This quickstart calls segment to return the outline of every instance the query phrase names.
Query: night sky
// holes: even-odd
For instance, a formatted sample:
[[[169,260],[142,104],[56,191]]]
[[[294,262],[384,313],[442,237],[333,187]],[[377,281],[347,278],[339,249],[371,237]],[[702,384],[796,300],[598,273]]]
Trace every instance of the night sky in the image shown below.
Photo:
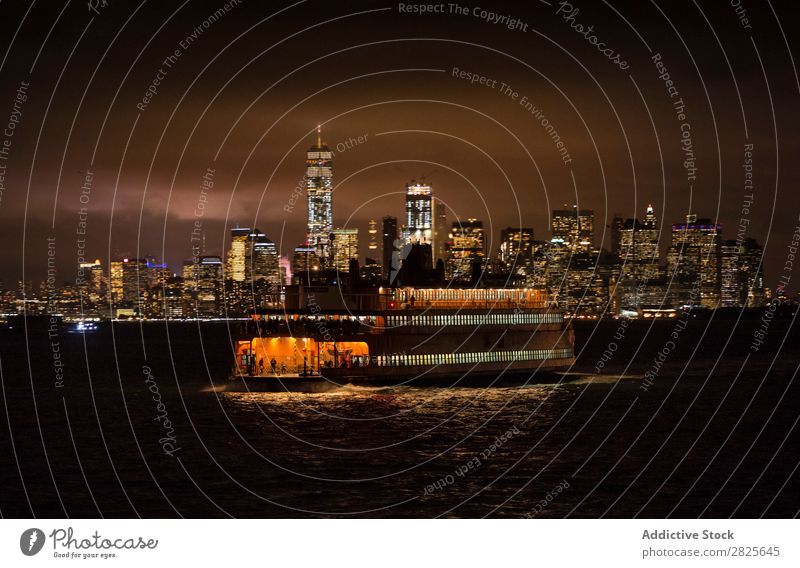
[[[361,228],[365,253],[367,220],[391,214],[402,218],[404,183],[425,176],[448,207],[448,219],[478,217],[490,231],[492,253],[503,226],[533,226],[537,239],[549,239],[549,211],[566,203],[596,210],[596,244],[610,245],[607,226],[615,212],[630,218],[652,203],[664,228],[663,243],[668,246],[670,225],[690,212],[722,222],[726,239],[735,239],[740,217],[748,218],[747,235],[766,245],[766,285],[774,288],[800,214],[796,133],[800,124],[800,87],[794,61],[797,35],[791,3],[743,1],[746,23],[729,2],[572,2],[572,8],[559,2],[473,3],[437,5],[442,13],[414,14],[396,2],[231,2],[212,24],[208,20],[225,2],[110,2],[93,13],[85,3],[6,1],[0,5],[4,26],[0,82],[0,173],[3,177],[0,213],[4,260],[0,276],[11,289],[21,277],[37,280],[46,274],[48,237],[54,238],[59,280],[73,279],[80,251],[89,259],[152,255],[166,260],[176,272],[191,253],[191,229],[200,221],[208,254],[222,254],[231,227],[257,225],[288,255],[304,239],[305,197],[295,195],[317,124],[334,153],[334,224]],[[748,208],[744,166],[746,144],[752,144],[754,200]],[[558,134],[570,158],[566,164],[546,125]],[[213,178],[213,187],[203,195],[203,177]],[[665,69],[678,95],[669,95]],[[485,78],[473,83],[461,71]],[[608,57],[593,42],[604,42]]]

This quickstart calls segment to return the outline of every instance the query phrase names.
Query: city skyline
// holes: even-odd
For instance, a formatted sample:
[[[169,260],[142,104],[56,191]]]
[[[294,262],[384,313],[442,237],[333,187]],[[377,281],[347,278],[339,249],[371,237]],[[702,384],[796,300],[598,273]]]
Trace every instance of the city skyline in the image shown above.
[[[542,23],[561,50],[539,35],[513,33],[471,18],[419,17],[380,12],[350,16],[308,31],[295,10],[263,22],[265,8],[241,2],[190,47],[191,57],[176,60],[148,102],[141,101],[158,68],[193,27],[210,16],[205,5],[186,5],[180,20],[169,20],[166,7],[146,5],[124,30],[91,84],[121,85],[117,102],[101,89],[89,88],[80,107],[82,91],[56,89],[54,102],[76,111],[74,128],[90,143],[77,145],[66,120],[41,120],[41,128],[18,128],[4,178],[6,190],[0,213],[0,239],[14,243],[0,272],[5,283],[44,276],[41,260],[48,235],[57,241],[56,263],[69,280],[75,273],[76,227],[86,225],[86,258],[139,257],[147,251],[174,266],[190,256],[190,240],[204,176],[213,168],[202,220],[208,254],[224,254],[228,230],[236,223],[265,230],[284,252],[305,240],[305,208],[291,205],[297,188],[306,188],[298,168],[320,124],[336,164],[337,227],[352,213],[363,234],[367,221],[401,209],[403,183],[427,175],[434,180],[441,200],[461,218],[480,218],[493,240],[503,227],[535,227],[541,235],[551,211],[564,202],[594,207],[598,225],[609,225],[615,212],[629,219],[651,202],[662,218],[677,221],[692,211],[723,224],[730,235],[739,222],[750,187],[755,195],[747,216],[749,234],[765,245],[767,275],[779,273],[795,222],[797,172],[789,159],[776,160],[775,131],[791,131],[789,93],[796,91],[784,59],[758,58],[740,41],[729,42],[727,54],[739,67],[765,70],[771,81],[767,86],[760,75],[738,89],[747,114],[736,97],[713,97],[721,88],[733,89],[731,75],[715,50],[698,52],[693,65],[660,60],[679,89],[692,130],[694,179],[689,187],[674,109],[657,68],[635,34],[626,33],[618,40],[637,82],[619,81],[620,69],[599,62],[590,78],[567,54],[585,50],[584,42],[547,7],[508,7],[525,21]],[[65,55],[50,51],[26,77],[46,37],[48,45],[71,43],[87,14],[69,7],[50,35],[32,24],[49,9],[37,5],[14,46],[18,57],[7,62],[0,89],[13,102],[23,80],[30,84],[23,94],[24,125],[34,125],[44,116],[55,80],[43,71],[64,65]],[[264,38],[287,26],[300,32],[297,41],[326,46],[319,59],[309,63],[289,41],[268,52],[279,65],[274,74],[244,59],[234,82],[217,95],[231,75],[224,66],[196,67],[193,62],[210,59],[252,21],[259,21],[258,33],[249,33],[230,49],[256,55],[265,50]],[[445,20],[497,46],[510,57],[441,39],[405,41],[404,33],[439,38]],[[69,62],[70,73],[92,75],[85,63],[99,59],[91,43],[103,39],[94,25]],[[167,24],[144,52],[130,49],[151,17]],[[721,37],[736,37],[735,23],[725,5],[703,7],[711,21],[729,22]],[[584,7],[585,17],[611,29],[619,23],[611,12]],[[762,50],[780,50],[780,33],[774,26],[762,37]],[[630,23],[646,32],[661,16],[632,13]],[[659,53],[684,51],[679,37],[660,37]],[[532,53],[543,53],[532,69],[519,62],[522,40]],[[702,19],[686,23],[690,37],[708,37],[708,27]],[[202,95],[177,103],[201,71]],[[554,127],[572,160],[566,167],[548,128]],[[328,88],[303,103],[296,95],[317,82]],[[103,10],[107,26],[126,23],[119,10]],[[334,6],[318,6],[320,18],[343,16]],[[377,52],[353,47],[347,38],[359,36]],[[43,147],[35,153],[37,139],[52,141],[64,151]],[[385,38],[380,23],[390,25],[400,37]],[[463,71],[487,80],[474,83],[458,74]],[[9,18],[22,17],[19,7],[9,6]],[[676,7],[666,7],[665,16],[680,17]],[[537,108],[537,115],[519,102],[524,98]],[[434,71],[388,72],[409,67]],[[746,185],[744,166],[750,167],[751,185]],[[790,151],[792,142],[783,142],[780,151]],[[775,125],[772,108],[784,120]],[[600,245],[610,248],[608,232]],[[28,191],[42,198],[25,200]]]
[[[547,292],[551,300],[574,315],[619,316],[655,309],[654,313],[685,306],[712,308],[737,307],[762,307],[778,293],[783,303],[794,301],[783,283],[774,292],[766,286],[761,259],[762,245],[740,233],[736,239],[725,239],[720,225],[690,213],[683,222],[670,224],[669,250],[662,263],[658,242],[661,226],[653,205],[647,205],[643,218],[617,219],[613,225],[615,249],[608,251],[594,246],[594,210],[574,207],[553,210],[550,240],[536,240],[534,228],[503,228],[496,251],[487,251],[483,221],[474,218],[452,221],[444,248],[441,285],[457,287],[493,278],[504,287],[538,288]],[[385,216],[382,221],[382,240],[377,242],[377,220],[370,221],[368,249],[374,257],[361,257],[358,252],[358,228],[334,228],[325,244],[315,247],[306,242],[294,249],[292,257],[281,256],[274,242],[258,228],[232,227],[229,250],[223,255],[200,254],[183,262],[180,276],[154,257],[113,259],[106,276],[101,260],[80,264],[78,281],[60,288],[52,278],[40,285],[42,295],[28,285],[19,287],[22,297],[6,290],[1,297],[6,315],[20,310],[30,313],[65,313],[54,306],[72,305],[65,312],[86,317],[101,316],[166,319],[239,317],[260,306],[280,304],[283,287],[292,284],[332,284],[339,286],[393,284],[397,269],[403,264],[401,248],[414,244],[431,245],[436,225],[426,227],[427,233],[399,229],[395,217]],[[423,208],[419,209],[419,184],[407,183],[407,220],[432,219],[431,209],[435,199],[430,185],[425,185]],[[329,245],[332,259],[326,265],[318,253]],[[308,192],[309,209],[314,208],[314,190]]]

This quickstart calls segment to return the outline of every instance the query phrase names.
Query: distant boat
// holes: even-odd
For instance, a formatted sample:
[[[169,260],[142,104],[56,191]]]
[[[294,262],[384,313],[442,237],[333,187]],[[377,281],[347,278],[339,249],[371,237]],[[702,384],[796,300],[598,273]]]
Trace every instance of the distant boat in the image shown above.
[[[76,322],[72,323],[68,329],[68,333],[95,333],[98,329],[98,324],[94,321],[89,321],[83,320]]]

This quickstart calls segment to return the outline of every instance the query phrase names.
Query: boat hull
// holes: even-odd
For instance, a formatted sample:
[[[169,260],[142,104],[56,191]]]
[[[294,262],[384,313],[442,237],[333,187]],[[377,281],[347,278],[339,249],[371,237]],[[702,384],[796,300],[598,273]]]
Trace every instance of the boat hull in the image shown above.
[[[447,388],[456,387],[479,388],[502,386],[518,386],[564,382],[572,379],[563,372],[574,364],[574,358],[544,360],[533,366],[498,364],[488,364],[430,367],[381,368],[377,367],[323,369],[320,375],[309,376],[243,375],[232,377],[225,391],[294,392],[326,392],[350,385],[358,386],[387,387],[405,386],[416,387],[438,387]]]

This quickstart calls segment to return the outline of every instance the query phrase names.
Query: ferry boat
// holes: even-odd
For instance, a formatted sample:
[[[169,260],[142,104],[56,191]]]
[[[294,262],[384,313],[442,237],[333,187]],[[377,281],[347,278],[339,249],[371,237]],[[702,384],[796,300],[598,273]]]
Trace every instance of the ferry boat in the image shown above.
[[[235,342],[235,362],[231,378],[245,388],[257,390],[317,390],[344,385],[422,385],[463,386],[481,383],[488,385],[514,377],[527,383],[551,382],[556,377],[553,372],[567,370],[574,362],[574,336],[570,321],[549,301],[545,290],[525,288],[383,287],[368,289],[349,289],[340,285],[298,285],[285,288],[285,299],[280,307],[256,310],[242,327],[240,336]]]

